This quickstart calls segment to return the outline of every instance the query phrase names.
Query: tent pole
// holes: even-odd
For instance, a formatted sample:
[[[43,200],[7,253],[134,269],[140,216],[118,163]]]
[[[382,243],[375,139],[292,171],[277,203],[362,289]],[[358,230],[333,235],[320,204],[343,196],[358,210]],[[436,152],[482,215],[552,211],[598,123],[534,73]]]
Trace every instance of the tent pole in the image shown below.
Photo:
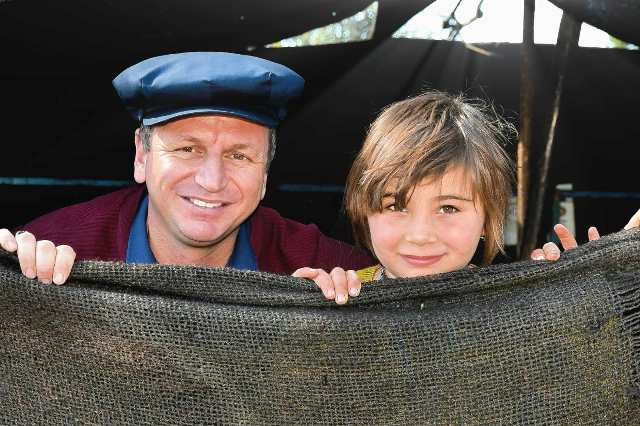
[[[534,102],[534,89],[532,79],[533,74],[534,28],[535,0],[524,0],[523,37],[520,54],[521,58],[520,101],[520,126],[519,139],[517,147],[517,200],[516,204],[517,220],[517,230],[518,252],[516,256],[520,257],[526,216],[529,185],[530,169],[529,161],[532,133],[532,126]]]
[[[558,36],[558,40],[556,49],[557,55],[558,73],[553,104],[542,163],[540,167],[538,182],[532,193],[533,204],[529,207],[530,219],[527,223],[527,231],[522,246],[521,257],[527,257],[532,250],[536,247],[537,239],[539,233],[548,175],[560,106],[564,81],[569,59],[572,51],[578,44],[581,23],[567,13],[563,12]]]

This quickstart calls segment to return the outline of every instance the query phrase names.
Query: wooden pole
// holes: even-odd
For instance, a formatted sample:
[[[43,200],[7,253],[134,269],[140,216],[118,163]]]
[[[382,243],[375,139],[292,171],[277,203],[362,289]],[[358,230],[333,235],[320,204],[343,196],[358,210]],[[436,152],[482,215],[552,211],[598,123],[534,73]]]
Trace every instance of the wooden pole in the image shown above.
[[[524,236],[524,230],[526,217],[530,174],[530,167],[529,163],[532,134],[532,127],[534,103],[534,88],[532,80],[533,73],[534,49],[534,26],[535,0],[524,0],[523,37],[521,48],[520,111],[520,126],[519,139],[517,147],[517,199],[516,206],[517,218],[518,252],[516,256],[520,257],[521,249]]]
[[[531,219],[527,221],[526,236],[522,246],[521,257],[527,257],[536,246],[539,232],[547,180],[559,111],[567,65],[573,49],[577,46],[579,37],[581,23],[564,11],[562,16],[556,49],[557,53],[558,74],[553,105],[542,163],[540,167],[539,179],[532,196],[533,204],[529,210]]]

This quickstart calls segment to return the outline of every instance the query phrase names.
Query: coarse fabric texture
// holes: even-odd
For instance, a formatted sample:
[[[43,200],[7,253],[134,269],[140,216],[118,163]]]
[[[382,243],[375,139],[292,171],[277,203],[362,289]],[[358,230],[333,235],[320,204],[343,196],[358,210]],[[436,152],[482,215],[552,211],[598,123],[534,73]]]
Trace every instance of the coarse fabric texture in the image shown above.
[[[324,300],[312,283],[283,276],[234,270],[161,265],[84,262],[75,265],[70,284],[61,287],[37,284],[21,276],[13,256],[0,255],[0,424],[404,424],[637,424],[640,417],[639,381],[640,231],[634,230],[612,235],[564,254],[559,262],[528,262],[469,269],[427,278],[376,282],[365,285],[361,295],[342,308]]]

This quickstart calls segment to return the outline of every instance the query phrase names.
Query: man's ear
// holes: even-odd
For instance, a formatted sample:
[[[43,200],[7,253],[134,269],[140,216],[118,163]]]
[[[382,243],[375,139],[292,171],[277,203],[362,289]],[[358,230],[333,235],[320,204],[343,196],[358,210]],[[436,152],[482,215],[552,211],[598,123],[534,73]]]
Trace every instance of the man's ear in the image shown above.
[[[268,175],[269,174],[265,173],[263,181],[263,184],[261,198],[260,197],[261,201],[264,197],[266,192],[266,188]]]
[[[138,183],[144,183],[146,179],[146,166],[147,152],[145,148],[142,140],[140,136],[140,130],[139,128],[135,130],[134,142],[135,146],[134,169],[134,180]]]

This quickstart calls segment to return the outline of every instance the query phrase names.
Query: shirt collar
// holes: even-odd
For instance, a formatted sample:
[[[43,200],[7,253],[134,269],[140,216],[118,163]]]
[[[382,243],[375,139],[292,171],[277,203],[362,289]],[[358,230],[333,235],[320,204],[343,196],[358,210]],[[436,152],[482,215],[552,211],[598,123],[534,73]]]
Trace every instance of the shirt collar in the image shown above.
[[[131,263],[158,263],[151,250],[148,237],[146,223],[149,200],[147,194],[141,201],[130,231],[126,255],[126,262]],[[251,245],[250,239],[251,231],[249,221],[246,221],[240,225],[233,251],[227,265],[229,267],[240,269],[258,271],[257,259]]]

